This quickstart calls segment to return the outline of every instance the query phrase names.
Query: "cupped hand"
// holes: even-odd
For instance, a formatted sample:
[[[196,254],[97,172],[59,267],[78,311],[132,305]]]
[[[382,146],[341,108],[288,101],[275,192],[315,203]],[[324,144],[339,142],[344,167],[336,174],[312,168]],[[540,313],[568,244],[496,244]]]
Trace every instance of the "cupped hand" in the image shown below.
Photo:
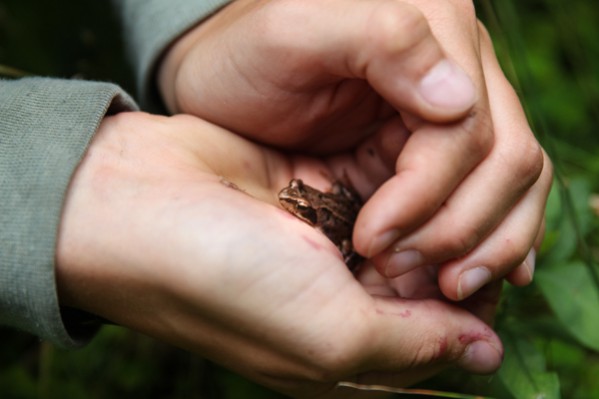
[[[480,53],[487,89],[493,94],[489,96],[489,110],[496,143],[483,161],[464,178],[443,203],[436,202],[437,189],[433,185],[435,180],[422,177],[418,171],[424,171],[431,164],[450,180],[455,169],[460,167],[458,159],[446,164],[435,162],[434,141],[446,134],[433,125],[426,125],[427,133],[417,139],[429,142],[431,150],[408,152],[408,147],[415,142],[407,142],[395,165],[396,174],[382,185],[365,206],[357,222],[355,243],[361,251],[377,255],[373,260],[381,274],[393,278],[419,266],[440,263],[439,282],[442,292],[451,299],[462,300],[490,282],[505,277],[514,285],[526,285],[532,280],[535,267],[535,254],[541,243],[544,231],[543,219],[546,200],[552,183],[552,163],[534,138],[516,94],[502,72],[493,52],[491,40],[480,24]],[[415,215],[429,214],[433,208],[434,214],[420,225],[398,224],[397,220],[408,220]],[[381,232],[376,240],[368,240],[372,230]],[[408,129],[396,122],[393,129],[399,131]]]
[[[402,153],[393,162],[395,173],[374,194],[363,188],[379,186],[357,176],[352,182],[364,196],[373,196],[360,213],[353,244],[362,255],[372,258],[378,271],[388,277],[395,277],[422,265],[441,264],[440,285],[447,298],[463,299],[487,283],[505,276],[518,286],[530,282],[534,269],[534,242],[540,242],[543,210],[551,179],[551,165],[531,132],[517,97],[497,65],[489,37],[477,21],[471,0],[379,0],[275,1],[237,0],[179,39],[164,56],[157,78],[166,104],[171,111],[194,114],[263,143],[314,153],[338,153],[352,148],[357,156],[369,157],[373,150],[364,150],[363,140],[382,128],[394,129],[400,139],[409,131]]]
[[[485,321],[490,322],[499,293],[495,285],[469,302],[468,308],[460,308],[439,298],[435,269],[423,268],[394,280],[385,279],[366,263],[357,279],[347,270],[336,247],[318,231],[277,207],[276,193],[295,176],[323,189],[330,184],[329,178],[342,169],[351,179],[355,169],[371,175],[373,180],[384,180],[385,169],[373,162],[362,162],[353,157],[329,159],[289,156],[258,145],[192,116],[161,117],[140,113],[125,113],[105,118],[73,178],[64,208],[57,246],[57,282],[61,304],[89,312],[207,357],[260,383],[293,396],[334,397],[343,392],[335,388],[338,381],[405,385],[423,379],[452,364],[481,374],[498,368],[503,353],[500,341]],[[384,143],[395,142],[395,151],[402,146],[382,129],[363,145],[391,148]]]

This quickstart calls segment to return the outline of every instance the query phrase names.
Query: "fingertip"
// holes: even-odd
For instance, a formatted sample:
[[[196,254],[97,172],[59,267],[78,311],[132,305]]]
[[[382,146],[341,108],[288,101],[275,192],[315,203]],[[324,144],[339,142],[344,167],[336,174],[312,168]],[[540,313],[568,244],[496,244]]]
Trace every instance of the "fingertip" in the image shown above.
[[[425,260],[422,254],[418,250],[412,249],[408,249],[406,250],[393,250],[387,258],[384,268],[384,275],[389,278],[394,278],[404,274],[424,264]]]
[[[533,249],[531,249],[525,259],[523,263],[521,264],[507,275],[507,280],[512,284],[516,286],[525,286],[531,283],[533,279],[535,269],[536,259],[536,251]]]
[[[400,236],[401,232],[397,229],[392,228],[392,229],[383,233],[369,237],[364,241],[368,242],[366,251],[364,253],[365,256],[369,258],[375,256],[379,254],[387,248],[391,246]]]
[[[457,291],[457,299],[462,300],[471,295],[487,284],[492,281],[493,276],[489,269],[483,266],[475,267],[464,271],[458,276]]]
[[[476,90],[473,82],[463,69],[453,62],[446,59],[442,59],[435,64],[421,80],[417,87],[420,96],[435,110],[445,113],[453,113],[462,114],[471,108],[474,104],[476,100]]]
[[[481,339],[472,342],[468,344],[462,356],[458,362],[458,365],[467,371],[479,374],[489,374],[495,372],[501,365],[504,353],[502,345],[499,341],[488,341]]]

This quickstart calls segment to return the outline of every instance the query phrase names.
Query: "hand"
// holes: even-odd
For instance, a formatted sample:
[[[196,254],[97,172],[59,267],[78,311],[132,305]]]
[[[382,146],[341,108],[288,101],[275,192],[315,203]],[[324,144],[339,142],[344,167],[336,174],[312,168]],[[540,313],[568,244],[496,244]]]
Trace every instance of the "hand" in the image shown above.
[[[382,240],[398,240],[391,248],[377,255],[374,260],[380,272],[392,278],[422,264],[444,262],[439,271],[439,282],[442,292],[449,298],[456,300],[464,299],[489,282],[505,276],[514,285],[526,285],[532,280],[535,266],[535,254],[541,243],[544,231],[543,215],[546,201],[552,181],[552,165],[547,155],[535,141],[517,97],[501,70],[493,52],[492,43],[483,26],[479,24],[480,38],[480,54],[487,89],[494,95],[489,96],[489,111],[496,142],[487,157],[463,179],[431,218],[415,229],[396,227],[382,235]],[[397,175],[381,187],[369,201],[361,213],[356,230],[356,244],[369,230],[362,224],[371,224],[373,220],[406,219],[414,212],[424,212],[432,199],[430,195],[414,198],[410,192],[402,193],[402,186],[417,185],[424,193],[429,185],[426,179],[416,182],[417,169],[423,170],[434,156],[433,151],[426,154],[411,153],[412,157],[404,157],[405,148],[396,165]],[[435,137],[424,137],[423,140],[435,140]],[[447,261],[449,254],[457,257]],[[434,163],[439,169],[444,165]]]
[[[446,297],[462,300],[490,281],[506,276],[514,284],[530,283],[534,269],[533,241],[540,242],[543,210],[551,179],[551,165],[530,130],[517,97],[497,65],[487,33],[478,25],[471,1],[389,0],[360,1],[336,0],[313,2],[286,0],[273,1],[237,0],[179,40],[167,53],[159,71],[159,84],[170,111],[191,113],[265,143],[310,152],[331,153],[354,148],[354,157],[379,159],[372,148],[357,145],[379,129],[395,130],[397,137],[410,133],[401,155],[395,160],[395,176],[373,184],[356,172],[352,181],[364,197],[372,196],[359,216],[353,243],[360,253],[372,258],[381,274],[392,278],[424,264],[442,264],[438,281]],[[364,187],[379,188],[374,194]]]
[[[339,391],[333,389],[339,380],[398,385],[412,384],[452,364],[481,374],[497,369],[503,351],[497,335],[480,319],[490,322],[499,293],[498,284],[472,298],[466,310],[439,299],[434,270],[422,268],[399,279],[386,280],[366,264],[357,281],[343,263],[338,250],[319,232],[276,206],[276,193],[295,175],[318,187],[330,184],[323,173],[331,175],[326,159],[288,156],[255,144],[225,130],[190,116],[161,117],[140,113],[125,113],[105,118],[71,182],[62,217],[57,246],[57,282],[61,304],[78,308],[202,355],[267,386],[293,396],[334,397]],[[382,146],[394,138],[381,131],[367,140],[364,145],[387,148],[380,153],[392,160],[401,146]],[[347,157],[346,170],[357,169],[377,180],[389,173]],[[344,164],[338,157],[331,161],[340,167]]]

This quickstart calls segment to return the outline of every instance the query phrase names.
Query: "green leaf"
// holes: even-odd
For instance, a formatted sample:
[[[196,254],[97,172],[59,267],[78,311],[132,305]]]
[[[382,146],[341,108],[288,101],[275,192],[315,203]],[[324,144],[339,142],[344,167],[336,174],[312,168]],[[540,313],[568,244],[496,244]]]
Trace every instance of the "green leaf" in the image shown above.
[[[561,265],[554,263],[538,270],[535,275],[535,280],[553,311],[566,330],[582,344],[599,352],[599,292],[588,266],[581,261],[573,261]]]
[[[570,179],[567,185],[567,188],[569,192],[573,209],[573,213],[572,214],[577,216],[578,229],[580,229],[579,234],[582,236],[586,236],[589,232],[592,225],[593,216],[589,205],[589,201],[591,194],[591,189],[589,180],[581,177],[575,177],[577,178]]]
[[[546,236],[541,249],[541,255],[555,261],[563,261],[571,257],[576,250],[577,240],[573,224],[571,219],[567,217],[568,213],[564,209],[566,205],[565,195],[568,195],[564,188],[560,186],[559,181],[553,184],[547,201],[546,212]]]
[[[498,374],[499,378],[507,389],[515,399],[556,399],[560,398],[560,389],[559,380],[557,374],[545,371],[546,360],[543,354],[537,350],[531,342],[511,336],[504,337],[503,338],[505,349],[505,357],[503,365]]]
[[[559,182],[555,182],[549,195],[546,208],[546,239],[540,253],[554,263],[563,262],[573,256],[577,250],[579,238],[584,236],[591,230],[593,217],[589,204],[591,192],[588,180],[581,178],[573,178],[563,185]]]

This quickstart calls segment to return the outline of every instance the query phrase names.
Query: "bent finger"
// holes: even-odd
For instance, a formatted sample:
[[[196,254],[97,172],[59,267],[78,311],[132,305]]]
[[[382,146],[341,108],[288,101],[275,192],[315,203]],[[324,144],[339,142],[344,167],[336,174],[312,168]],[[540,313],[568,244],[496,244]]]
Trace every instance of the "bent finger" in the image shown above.
[[[518,267],[508,273],[506,277],[507,281],[516,286],[525,286],[531,282],[535,271],[536,263],[536,254],[540,247],[544,237],[545,231],[545,220],[543,220],[540,227],[533,246],[530,250],[525,259]]]
[[[534,268],[534,258],[533,245],[538,241],[544,213],[544,207],[551,180],[551,168],[547,166],[538,182],[529,191],[523,200],[518,203],[498,227],[478,246],[464,257],[444,265],[439,272],[439,280],[440,288],[447,297],[457,300],[464,299],[489,282],[504,277],[519,265],[524,263],[526,268],[520,271],[523,275],[514,276],[520,285],[531,281]]]
[[[319,37],[323,45],[320,51],[326,53],[325,65],[331,72],[345,77],[366,79],[376,91],[397,109],[433,122],[445,122],[457,120],[467,114],[480,96],[471,78],[458,64],[447,55],[433,33],[425,16],[415,7],[403,2],[392,0],[379,0],[375,2],[356,2],[350,7],[343,3],[337,5],[343,8],[343,14],[348,16],[335,25],[336,29],[332,30],[329,23],[326,28],[328,33]],[[337,51],[330,51],[333,47]]]

